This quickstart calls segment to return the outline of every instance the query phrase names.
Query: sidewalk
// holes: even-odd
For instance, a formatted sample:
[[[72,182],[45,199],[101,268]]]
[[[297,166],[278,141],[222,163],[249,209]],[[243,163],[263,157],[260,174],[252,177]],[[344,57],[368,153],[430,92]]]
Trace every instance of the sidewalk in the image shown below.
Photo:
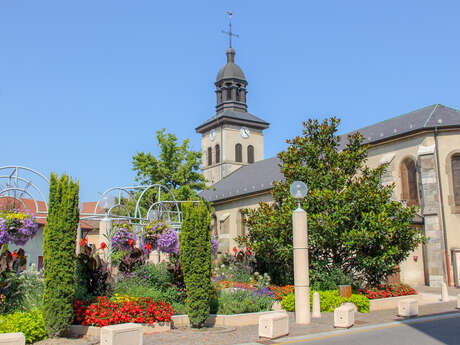
[[[195,331],[188,329],[179,329],[173,330],[168,334],[160,334],[144,336],[144,345],[168,344],[169,345],[231,345],[249,343],[255,344],[258,340],[258,326],[249,326],[232,329],[221,329],[216,332],[204,331]],[[436,302],[430,304],[422,303],[419,307],[419,315],[423,316],[436,314],[455,313],[460,313],[456,306],[456,299],[448,302],[438,302],[441,293],[435,293],[441,289],[435,290],[429,287],[428,290],[423,289],[419,289],[426,302],[433,300]],[[313,319],[311,324],[306,326],[295,324],[294,313],[289,313],[290,321],[290,332],[289,337],[333,331],[333,313],[322,313],[321,319]],[[363,327],[401,320],[404,320],[396,315],[397,310],[384,310],[365,314],[355,313],[355,328]],[[454,289],[448,293],[452,298],[457,295],[459,289]],[[262,344],[269,344],[275,342],[265,341]]]

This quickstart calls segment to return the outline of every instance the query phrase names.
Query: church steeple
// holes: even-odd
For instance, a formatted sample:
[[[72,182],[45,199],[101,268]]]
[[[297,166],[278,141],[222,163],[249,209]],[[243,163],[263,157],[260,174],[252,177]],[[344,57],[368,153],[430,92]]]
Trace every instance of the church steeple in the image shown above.
[[[247,92],[246,88],[248,84],[244,74],[240,67],[235,62],[235,50],[231,47],[226,50],[227,60],[227,64],[220,69],[217,76],[215,84],[216,87],[217,103],[216,107],[217,113],[221,112],[225,110],[230,110],[243,112],[247,112],[246,96]]]

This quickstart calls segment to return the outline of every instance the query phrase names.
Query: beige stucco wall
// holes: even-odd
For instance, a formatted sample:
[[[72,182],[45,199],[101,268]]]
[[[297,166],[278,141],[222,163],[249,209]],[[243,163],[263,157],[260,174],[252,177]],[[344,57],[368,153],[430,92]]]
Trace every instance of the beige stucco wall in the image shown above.
[[[202,171],[209,185],[216,183],[221,179],[240,167],[248,164],[247,147],[250,145],[254,146],[254,161],[264,160],[264,139],[262,130],[256,129],[249,127],[250,133],[249,138],[243,138],[240,132],[241,126],[226,124],[215,128],[216,133],[215,138],[212,142],[210,136],[210,131],[203,133],[201,141],[202,159]],[[242,163],[235,162],[235,145],[239,143],[242,145]],[[222,153],[220,158],[220,163],[216,164],[216,156],[215,145],[219,145]],[[208,167],[208,147],[212,147],[212,165]]]
[[[37,234],[24,245],[22,246],[17,246],[13,244],[9,244],[9,251],[16,251],[21,248],[23,248],[27,257],[27,267],[30,267],[31,264],[35,264],[35,268],[38,268],[38,257],[43,255],[43,234],[44,226],[40,224]]]
[[[257,208],[259,202],[270,202],[273,200],[271,195],[268,191],[260,194],[233,200],[226,202],[214,205],[215,211],[215,218],[217,221],[216,228],[213,229],[217,231],[219,242],[219,251],[223,252],[231,249],[237,244],[234,240],[242,230],[239,222],[240,218],[239,214],[241,209],[248,208]],[[226,226],[225,222],[228,222],[228,229]]]

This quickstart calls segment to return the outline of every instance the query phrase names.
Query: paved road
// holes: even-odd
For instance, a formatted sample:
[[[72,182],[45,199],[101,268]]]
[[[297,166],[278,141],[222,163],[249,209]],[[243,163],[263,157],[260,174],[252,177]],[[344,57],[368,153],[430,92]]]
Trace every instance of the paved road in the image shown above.
[[[296,338],[283,340],[279,339],[278,344],[313,345],[460,345],[460,315],[457,314],[438,319],[429,318],[425,320],[412,320],[407,323],[396,322],[385,325],[346,330],[315,336],[313,335],[306,339]]]

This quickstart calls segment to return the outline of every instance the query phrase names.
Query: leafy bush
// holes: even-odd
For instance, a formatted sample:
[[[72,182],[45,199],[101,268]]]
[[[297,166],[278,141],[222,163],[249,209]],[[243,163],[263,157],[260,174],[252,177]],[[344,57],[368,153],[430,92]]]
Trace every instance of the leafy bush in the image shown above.
[[[388,168],[388,163],[370,169],[367,164],[368,148],[361,133],[354,133],[346,138],[341,138],[337,135],[339,120],[333,117],[324,121],[310,120],[303,122],[303,134],[289,141],[287,149],[278,154],[280,170],[284,176],[283,180],[274,183],[271,191],[273,202],[260,204],[258,208],[243,210],[249,234],[238,239],[239,243],[249,246],[254,252],[259,272],[268,272],[274,283],[282,285],[294,282],[293,263],[292,212],[297,206],[295,199],[290,195],[289,188],[293,181],[298,180],[305,182],[308,187],[308,194],[301,202],[301,206],[308,214],[309,242],[309,252],[312,269],[331,270],[336,267],[353,278],[357,286],[361,281],[374,285],[380,283],[395,272],[397,265],[404,261],[408,256],[424,239],[423,234],[410,224],[416,212],[416,207],[405,207],[400,202],[393,200],[394,185],[384,185],[381,181]]]
[[[75,298],[83,300],[88,298],[90,299],[98,296],[105,295],[109,292],[111,285],[111,275],[108,268],[108,264],[102,261],[96,250],[91,246],[88,245],[86,238],[80,242],[81,248],[81,253],[78,255],[76,269],[76,285]]]
[[[66,331],[73,321],[73,302],[75,295],[76,278],[75,280],[76,260],[75,256],[77,229],[79,218],[78,197],[79,187],[78,183],[71,180],[64,174],[59,180],[55,174],[51,174],[50,181],[49,204],[47,222],[44,232],[43,252],[44,256],[44,287],[43,310],[47,333],[52,337],[61,335]]]
[[[364,313],[369,313],[369,301],[366,297],[362,295],[354,294],[349,298],[347,298],[340,296],[339,292],[335,290],[331,291],[318,291],[320,296],[320,307],[322,312],[331,312],[342,304],[348,302],[355,304],[359,312]],[[281,304],[282,308],[287,311],[295,311],[295,297],[294,293],[291,293],[282,299]],[[314,291],[310,291],[310,306],[312,310],[312,300]]]
[[[238,289],[227,291],[217,291],[211,300],[211,313],[226,315],[235,314],[268,311],[270,310],[274,302],[273,298],[262,294],[257,294],[257,292]]]
[[[339,285],[351,285],[353,281],[350,277],[345,274],[342,270],[335,266],[328,270],[321,267],[317,267],[310,270],[310,274],[311,286],[312,290],[318,291],[333,290],[337,289]]]
[[[43,306],[43,297],[44,285],[43,276],[41,272],[37,271],[33,263],[29,268],[21,273],[20,278],[23,296],[21,306],[22,311],[32,311],[33,309],[37,309],[41,310]]]
[[[121,279],[115,284],[113,291],[115,294],[122,295],[127,295],[135,297],[141,297],[150,298],[155,301],[159,301],[163,300],[169,303],[177,302],[178,303],[184,303],[185,299],[185,292],[183,288],[180,288],[173,283],[174,278],[167,264],[163,263],[155,265],[146,265],[140,266],[132,273],[121,275]]]
[[[26,258],[23,248],[16,252],[11,253],[6,246],[2,248],[2,251],[0,257],[0,313],[8,313],[20,309],[23,297],[23,289],[21,285],[22,283],[20,279],[19,273],[26,268]]]
[[[201,328],[204,324],[209,315],[210,309],[211,275],[211,238],[209,226],[210,222],[209,212],[203,202],[196,204],[190,203],[183,203],[183,211],[184,219],[182,225],[180,236],[180,261],[184,275],[184,279],[187,291],[187,297],[186,301],[187,311],[191,326],[195,328]]]
[[[0,315],[0,333],[13,333],[20,332],[24,333],[27,343],[33,343],[47,338],[47,333],[45,329],[45,325],[43,315],[38,309],[34,309],[29,312],[17,312],[13,314]]]

